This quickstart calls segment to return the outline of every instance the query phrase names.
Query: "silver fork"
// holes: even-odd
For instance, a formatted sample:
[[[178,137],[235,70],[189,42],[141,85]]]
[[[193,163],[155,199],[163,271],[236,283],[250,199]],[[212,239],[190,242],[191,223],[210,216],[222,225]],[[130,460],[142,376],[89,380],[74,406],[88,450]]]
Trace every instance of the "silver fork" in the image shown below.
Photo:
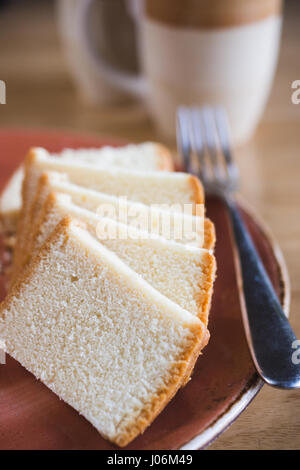
[[[254,363],[259,374],[264,381],[272,386],[287,389],[300,388],[300,361],[295,358],[295,350],[300,345],[282,309],[279,301],[236,205],[234,195],[237,190],[239,177],[237,168],[233,161],[229,135],[229,128],[226,113],[223,108],[192,108],[182,107],[178,109],[177,120],[177,136],[178,148],[187,171],[200,177],[207,193],[219,197],[226,205],[229,213],[239,257],[239,268],[242,276],[243,286],[243,296],[242,303],[243,319],[247,340]]]

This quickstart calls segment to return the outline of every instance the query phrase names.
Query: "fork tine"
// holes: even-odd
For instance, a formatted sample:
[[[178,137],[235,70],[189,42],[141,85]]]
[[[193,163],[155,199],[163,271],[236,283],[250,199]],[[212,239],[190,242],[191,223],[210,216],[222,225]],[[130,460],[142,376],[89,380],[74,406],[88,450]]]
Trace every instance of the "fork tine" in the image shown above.
[[[191,144],[190,128],[189,119],[189,111],[187,107],[181,106],[177,112],[177,117],[176,126],[177,130],[176,134],[177,140],[177,146],[183,160],[185,168],[188,172],[192,172],[191,157],[191,153],[192,149]]]
[[[223,107],[218,107],[215,111],[216,126],[218,131],[221,146],[227,163],[231,163],[232,161],[232,157],[230,147],[229,125],[227,115]]]
[[[226,162],[226,166],[227,170],[229,176],[233,178],[236,183],[238,176],[238,170],[233,160],[231,149],[230,138],[229,124],[227,114],[223,107],[217,107],[215,110],[215,114],[216,124],[217,130],[222,151]]]
[[[208,172],[207,163],[205,157],[205,147],[204,145],[205,139],[203,135],[203,124],[199,108],[194,107],[190,109],[191,123],[192,133],[193,137],[192,142],[192,147],[194,152],[197,157],[199,165],[198,164],[200,177],[203,180],[208,178]]]
[[[187,171],[194,174],[198,174],[202,180],[207,192],[220,195],[234,191],[237,187],[238,183],[238,172],[231,153],[229,133],[226,112],[224,108],[215,108],[206,106],[202,108],[189,108],[184,106],[179,108],[177,115],[177,137],[178,147],[181,154]],[[195,163],[195,156],[197,160]]]
[[[216,160],[216,141],[215,126],[213,113],[212,109],[208,107],[204,107],[203,109],[199,111],[201,114],[204,125],[205,134],[206,138],[206,146],[208,151],[213,159]]]
[[[221,180],[225,175],[224,171],[221,171],[222,168],[219,163],[218,158],[219,150],[220,146],[219,145],[218,132],[217,132],[214,108],[208,107],[206,106],[200,110],[204,124],[206,145],[207,152],[210,159],[212,170],[217,180]]]

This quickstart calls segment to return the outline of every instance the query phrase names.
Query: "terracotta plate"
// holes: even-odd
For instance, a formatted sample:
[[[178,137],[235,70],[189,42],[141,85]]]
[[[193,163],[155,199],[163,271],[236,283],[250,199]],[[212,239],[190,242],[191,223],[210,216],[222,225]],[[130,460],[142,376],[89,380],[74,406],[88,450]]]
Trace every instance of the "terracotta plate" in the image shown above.
[[[216,254],[218,266],[218,274],[215,286],[209,327],[211,334],[211,341],[198,361],[192,379],[186,387],[182,389],[143,435],[134,440],[126,449],[196,449],[205,446],[220,434],[238,415],[248,404],[262,386],[256,374],[246,344],[241,317],[236,275],[234,265],[231,238],[226,213],[219,202],[212,200],[207,200],[208,215],[216,225],[217,239]],[[74,410],[63,402],[15,361],[8,357],[5,365],[0,365],[0,449],[116,449],[108,441],[104,440],[90,424]],[[0,182],[1,188],[11,173],[22,160],[27,149],[32,145],[45,147],[51,151],[58,151],[65,147],[82,147],[99,146],[113,142],[89,136],[82,136],[60,133],[12,131],[0,133]],[[258,222],[244,209],[243,215],[286,312],[288,308],[288,296],[284,264],[278,251]],[[2,299],[5,294],[5,280],[3,276],[0,280],[0,291]]]

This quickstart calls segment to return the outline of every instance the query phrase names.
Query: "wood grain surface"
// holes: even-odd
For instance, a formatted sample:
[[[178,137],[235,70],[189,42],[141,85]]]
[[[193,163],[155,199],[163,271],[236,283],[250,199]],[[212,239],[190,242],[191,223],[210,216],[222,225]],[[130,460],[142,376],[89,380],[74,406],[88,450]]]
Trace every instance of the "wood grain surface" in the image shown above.
[[[0,105],[0,126],[53,128],[85,131],[104,136],[108,135],[133,141],[160,139],[153,127],[142,104],[130,103],[103,108],[89,107],[79,100],[71,80],[56,32],[54,6],[52,2],[26,0],[26,2],[13,1],[10,8],[0,10],[0,79],[5,80],[7,85],[7,105]],[[268,106],[254,138],[246,145],[236,150],[236,156],[241,172],[241,194],[253,206],[268,225],[279,242],[286,260],[290,275],[292,291],[291,312],[291,323],[300,339],[300,265],[299,261],[300,233],[300,106],[291,103],[291,83],[300,77],[300,63],[299,58],[300,46],[299,35],[300,3],[292,0],[286,4],[283,31],[283,39],[278,68]],[[300,449],[300,391],[279,391],[265,386],[256,399],[232,426],[209,447],[212,449]]]

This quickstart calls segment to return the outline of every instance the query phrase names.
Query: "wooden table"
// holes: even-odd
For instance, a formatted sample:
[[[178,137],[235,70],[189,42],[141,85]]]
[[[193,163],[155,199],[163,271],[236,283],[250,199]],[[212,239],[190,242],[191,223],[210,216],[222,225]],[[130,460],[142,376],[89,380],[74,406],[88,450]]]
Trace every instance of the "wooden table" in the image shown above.
[[[11,8],[0,12],[0,78],[7,82],[7,104],[0,107],[0,126],[5,126],[61,128],[114,136],[136,141],[159,139],[142,105],[134,103],[101,109],[88,107],[79,101],[72,85],[56,33],[53,6],[50,2],[25,0],[26,7],[14,1]],[[300,339],[300,265],[299,260],[300,242],[300,105],[291,104],[291,82],[300,78],[299,43],[299,2],[291,1],[287,8],[283,31],[283,40],[277,74],[268,106],[254,138],[242,148],[235,150],[242,177],[242,194],[258,212],[270,227],[281,246],[289,269],[292,293],[291,312],[291,323]],[[234,424],[216,441],[211,445],[210,449],[300,449],[300,391],[278,391],[265,386],[255,400]]]

